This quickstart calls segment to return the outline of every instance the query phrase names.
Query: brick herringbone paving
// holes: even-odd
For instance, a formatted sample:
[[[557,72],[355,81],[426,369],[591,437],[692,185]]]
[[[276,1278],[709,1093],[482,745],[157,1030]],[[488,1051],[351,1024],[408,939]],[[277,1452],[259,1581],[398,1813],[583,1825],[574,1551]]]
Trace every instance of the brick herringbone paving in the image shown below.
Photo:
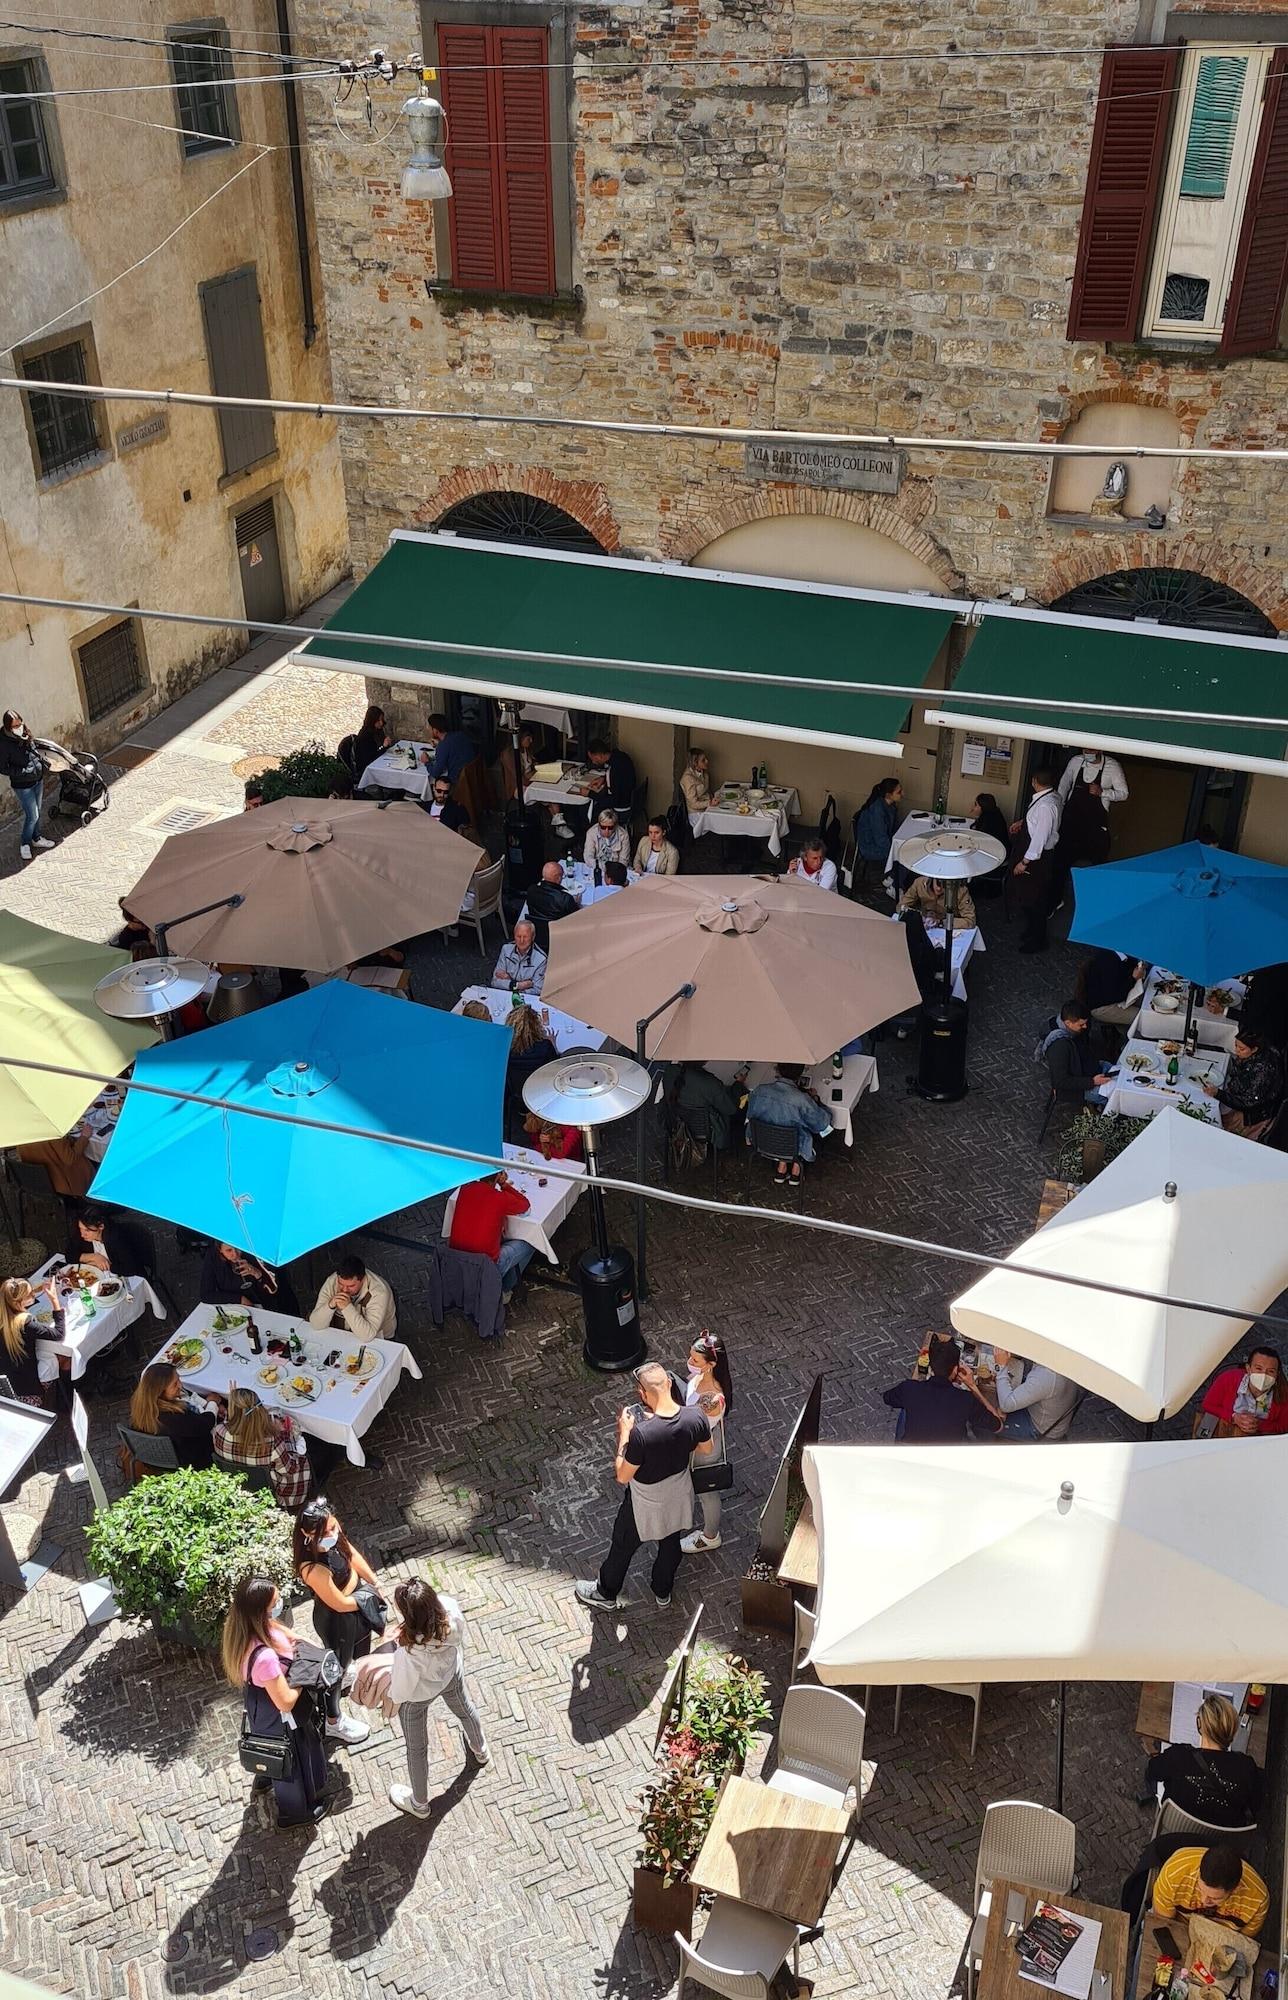
[[[239,1703],[209,1662],[120,1623],[87,1637],[76,1600],[89,1498],[67,1475],[71,1441],[60,1425],[6,1517],[65,1546],[56,1571],[25,1600],[0,1594],[0,1952],[8,1968],[79,1995],[250,1994],[265,1996],[519,1995],[640,2000],[672,1989],[677,1963],[670,1942],[633,1931],[628,1906],[638,1796],[667,1658],[700,1596],[708,1638],[743,1650],[769,1673],[777,1703],[787,1680],[786,1642],[741,1635],[737,1579],[754,1547],[755,1518],[789,1423],[816,1371],[825,1369],[824,1434],[872,1441],[890,1436],[879,1390],[902,1375],[924,1327],[941,1324],[963,1272],[938,1261],[765,1224],[653,1209],[650,1347],[678,1363],[696,1327],[718,1326],[732,1347],[739,1397],[730,1437],[739,1472],[720,1553],[685,1562],[670,1611],[645,1602],[616,1619],[593,1619],[573,1601],[572,1580],[597,1568],[612,1517],[611,1422],[623,1388],[582,1367],[578,1312],[566,1294],[532,1286],[503,1345],[483,1347],[461,1322],[431,1331],[417,1256],[371,1243],[367,1254],[397,1282],[403,1328],[425,1366],[423,1383],[404,1382],[376,1431],[383,1470],[338,1469],[330,1493],[388,1582],[419,1567],[459,1597],[472,1625],[469,1665],[495,1755],[483,1772],[464,1772],[458,1732],[444,1713],[432,1733],[434,1813],[423,1825],[395,1814],[385,1792],[403,1773],[401,1738],[388,1726],[333,1762],[340,1809],[314,1832],[276,1833],[235,1761]],[[990,1687],[975,1766],[968,1764],[969,1704],[911,1688],[895,1738],[890,1690],[874,1695],[862,1834],[807,1962],[820,1994],[943,1996],[963,1941],[980,1817],[988,1799],[1053,1797],[1053,1689]],[[1008,1248],[1032,1227],[1044,1166],[1035,1139],[1043,1088],[1029,1058],[1035,1024],[1071,980],[1072,952],[1021,960],[990,908],[988,954],[972,966],[971,1094],[957,1106],[929,1106],[904,1090],[912,1045],[882,1044],[880,1095],[863,1100],[853,1151],[827,1144],[806,1193],[810,1210],[988,1249]],[[1066,1804],[1079,1823],[1082,1893],[1111,1901],[1146,1832],[1135,1803],[1134,1687],[1071,1688]],[[480,967],[465,941],[415,951],[417,995],[448,1002]],[[109,1441],[124,1402],[107,1392],[91,1403],[99,1462],[111,1478]],[[1092,1400],[1078,1417],[1082,1436],[1130,1435],[1126,1420]],[[196,1265],[168,1243],[168,1280],[185,1306],[195,1299]],[[433,1205],[390,1225],[416,1238],[438,1230]],[[585,1242],[590,1219],[582,1203],[563,1232],[565,1254]],[[767,1169],[756,1193],[773,1204]],[[147,1358],[142,1329],[130,1363]],[[629,1166],[620,1140],[609,1163]]]

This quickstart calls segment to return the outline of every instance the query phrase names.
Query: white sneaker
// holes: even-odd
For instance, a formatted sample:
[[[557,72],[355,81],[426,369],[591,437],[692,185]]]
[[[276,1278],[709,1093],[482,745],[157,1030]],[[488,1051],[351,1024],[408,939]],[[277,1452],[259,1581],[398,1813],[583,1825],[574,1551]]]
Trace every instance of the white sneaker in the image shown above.
[[[466,1748],[467,1754],[474,1763],[481,1768],[491,1762],[491,1750],[485,1743],[481,1751],[477,1752],[473,1751],[467,1743]]]
[[[355,1718],[342,1715],[335,1719],[328,1719],[326,1730],[326,1734],[329,1739],[336,1740],[348,1745],[355,1745],[367,1739],[371,1731],[368,1724]]]
[[[32,848],[25,843],[20,846],[20,856],[25,861],[31,861],[33,857]]]
[[[40,850],[51,850],[55,844],[52,840],[42,837],[37,837],[32,843],[35,849]]]
[[[410,1785],[395,1785],[390,1787],[388,1795],[391,1802],[401,1811],[419,1819],[427,1819],[432,1809],[429,1802],[421,1804],[416,1801]]]
[[[560,813],[552,818],[552,828],[559,837],[569,839],[575,838],[574,830]]]
[[[601,1594],[595,1579],[586,1579],[575,1582],[575,1594],[579,1602],[591,1609],[615,1611],[618,1607],[618,1602]]]
[[[688,1555],[709,1552],[721,1548],[722,1538],[720,1534],[709,1537],[701,1530],[697,1530],[682,1538],[681,1545],[682,1551]]]

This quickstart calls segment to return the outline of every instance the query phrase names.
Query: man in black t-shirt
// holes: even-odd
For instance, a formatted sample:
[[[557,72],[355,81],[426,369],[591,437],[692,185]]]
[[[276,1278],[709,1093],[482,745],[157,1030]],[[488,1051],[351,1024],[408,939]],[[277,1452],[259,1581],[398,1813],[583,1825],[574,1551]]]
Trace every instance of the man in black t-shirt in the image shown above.
[[[958,1343],[950,1338],[933,1338],[930,1347],[930,1379],[909,1379],[884,1392],[882,1401],[903,1414],[895,1435],[899,1441],[927,1445],[966,1443],[978,1409],[969,1393],[955,1385],[954,1377],[961,1358]]]
[[[597,1578],[577,1581],[577,1599],[594,1610],[614,1610],[635,1551],[647,1540],[657,1544],[650,1582],[659,1608],[669,1607],[674,1578],[682,1556],[681,1537],[691,1528],[693,1503],[690,1457],[710,1449],[711,1426],[701,1411],[677,1402],[668,1372],[653,1362],[640,1369],[636,1377],[643,1416],[624,1407],[617,1421],[615,1477],[625,1489],[614,1524],[610,1549]]]

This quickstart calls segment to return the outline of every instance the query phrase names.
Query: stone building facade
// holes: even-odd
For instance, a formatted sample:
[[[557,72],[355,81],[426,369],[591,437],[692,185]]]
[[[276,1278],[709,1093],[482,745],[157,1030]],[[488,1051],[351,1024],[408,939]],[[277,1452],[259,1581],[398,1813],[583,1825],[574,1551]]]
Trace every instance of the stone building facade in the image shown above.
[[[1129,461],[1128,491],[1118,512],[1096,497],[1116,444],[1288,443],[1288,380],[1281,327],[1254,353],[1226,354],[1220,329],[1160,331],[1151,286],[1173,283],[1161,234],[1193,211],[1235,251],[1259,138],[1253,83],[1280,92],[1268,48],[1288,46],[1288,14],[1253,0],[1181,10],[1162,0],[1075,0],[1056,17],[1021,0],[901,0],[876,10],[819,0],[681,0],[667,7],[566,5],[563,0],[383,0],[340,11],[327,0],[296,0],[300,39],[314,54],[423,49],[444,59],[440,95],[469,127],[469,73],[496,75],[501,59],[452,68],[461,24],[545,31],[551,207],[568,220],[568,256],[554,246],[551,296],[470,290],[453,274],[450,218],[399,195],[400,144],[375,145],[356,109],[311,88],[309,124],[338,388],[345,399],[461,412],[576,413],[705,424],[1105,442],[1105,460],[1055,472],[1043,459],[911,451],[890,493],[755,477],[743,445],[459,424],[348,423],[341,434],[355,569],[369,568],[396,526],[440,524],[459,503],[490,494],[528,495],[559,508],[608,552],[878,587],[1112,606],[1232,625],[1262,635],[1288,630],[1288,478],[1279,466]],[[1116,45],[1174,52],[1156,100],[1154,211],[1145,220],[1130,339],[1069,337],[1080,229],[1107,84],[1103,53]],[[1225,167],[1233,213],[1177,202],[1199,46],[1246,68],[1247,93]],[[880,770],[874,759],[795,749],[775,761],[813,811],[827,788],[850,810]],[[1180,837],[1203,788],[1196,773],[1141,770],[1138,846]],[[1278,780],[1236,785],[1244,844],[1288,857]],[[673,763],[664,725],[622,721],[620,731],[666,793]],[[906,789],[924,803],[935,780],[935,735],[916,719],[904,755]],[[748,761],[734,737],[714,746],[716,767]],[[1018,744],[1003,791],[1013,796],[1024,767]],[[1230,279],[1218,253],[1208,292]],[[956,776],[954,803],[979,783]]]
[[[74,33],[88,24],[66,16],[40,30],[0,30],[0,241],[4,262],[4,373],[50,379],[326,400],[331,382],[303,148],[293,149],[277,64],[278,24],[274,0],[246,0],[233,17],[178,21],[154,0],[142,0],[114,44]],[[331,586],[348,570],[347,527],[335,424],[304,417],[221,418],[214,410],[100,401],[83,406],[38,392],[0,395],[1,587],[49,597],[270,619],[287,615]],[[244,632],[0,605],[0,704],[20,710],[37,733],[101,750],[248,644]],[[304,221],[301,254],[293,162]]]

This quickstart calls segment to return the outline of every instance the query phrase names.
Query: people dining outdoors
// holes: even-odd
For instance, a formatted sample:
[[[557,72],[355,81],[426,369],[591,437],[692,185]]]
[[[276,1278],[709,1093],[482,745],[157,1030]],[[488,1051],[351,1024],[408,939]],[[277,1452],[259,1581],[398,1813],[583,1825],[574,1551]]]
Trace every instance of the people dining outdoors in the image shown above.
[[[214,1462],[226,1470],[253,1469],[267,1471],[269,1486],[280,1508],[294,1514],[307,1500],[310,1482],[310,1466],[302,1434],[295,1430],[288,1415],[269,1413],[254,1390],[231,1385],[226,1410],[211,1433]]]
[[[1009,829],[1008,824],[994,794],[985,792],[977,795],[972,802],[967,815],[975,832],[996,840],[1005,848],[1009,846]]]
[[[747,1100],[745,1067],[738,1070],[730,1083],[725,1083],[700,1063],[687,1061],[679,1064],[667,1092],[669,1102],[694,1139],[709,1144],[718,1152],[728,1150],[733,1143],[735,1132],[740,1127]]]
[[[386,1280],[370,1270],[356,1253],[347,1252],[337,1260],[335,1269],[322,1283],[309,1322],[312,1327],[345,1331],[361,1340],[394,1338],[397,1327],[396,1307],[392,1289]]]
[[[1045,765],[1032,774],[1032,798],[1023,820],[1016,820],[1008,831],[1019,837],[1019,857],[1012,866],[1016,902],[1023,915],[1019,951],[1030,955],[1048,949],[1047,925],[1052,899],[1054,855],[1059,835],[1061,802],[1054,788],[1054,775]]]
[[[53,1193],[64,1199],[81,1199],[87,1194],[96,1170],[95,1164],[87,1156],[88,1133],[81,1124],[66,1136],[21,1144],[16,1149],[18,1160],[43,1167],[47,1173]]]
[[[228,1244],[208,1243],[203,1259],[201,1278],[201,1294],[204,1304],[229,1305],[288,1312],[296,1310],[296,1301],[290,1284],[253,1255]]]
[[[431,780],[430,797],[419,802],[426,813],[450,831],[460,832],[470,825],[469,816],[465,809],[453,799],[453,782],[445,773]]]
[[[544,981],[547,963],[547,954],[537,948],[535,927],[531,921],[520,919],[514,926],[512,941],[503,947],[495,966],[491,983],[494,987],[507,988],[513,993],[531,993],[534,997],[540,995]]]
[[[947,883],[937,878],[913,875],[899,901],[899,909],[920,911],[926,926],[941,928],[945,925],[947,905]],[[962,928],[976,927],[978,920],[970,889],[964,881],[956,884],[957,891],[954,915],[955,926]]]
[[[361,724],[354,737],[352,770],[355,782],[360,782],[366,769],[388,747],[391,740],[383,708],[374,704],[368,707]]]
[[[528,1212],[529,1199],[512,1186],[504,1170],[481,1179],[465,1182],[458,1191],[449,1234],[450,1247],[461,1252],[486,1255],[500,1267],[503,1298],[510,1301],[534,1252],[533,1243],[503,1234],[507,1218]]]
[[[211,1391],[204,1395],[216,1408],[202,1408],[189,1399],[177,1370],[167,1362],[154,1362],[145,1367],[131,1398],[126,1427],[146,1435],[169,1437],[180,1466],[209,1470],[213,1461],[213,1434],[225,1400]]]
[[[1198,1425],[1200,1433],[1224,1437],[1282,1435],[1288,1432],[1288,1386],[1279,1354],[1274,1347],[1257,1345],[1248,1350],[1242,1365],[1228,1366],[1216,1375],[1203,1398]]]
[[[116,1217],[110,1217],[100,1208],[88,1205],[75,1219],[71,1261],[124,1277],[144,1276],[151,1264],[150,1246],[141,1227]]]
[[[30,1315],[42,1296],[47,1300],[52,1314],[52,1325],[40,1329],[40,1336],[61,1340],[65,1332],[65,1315],[52,1279],[41,1283],[39,1289],[21,1277],[9,1277],[0,1284],[0,1374],[6,1377],[16,1399],[34,1406],[42,1406],[45,1401],[36,1346],[37,1328]]]
[[[1154,1883],[1152,1907],[1155,1916],[1165,1921],[1195,1914],[1229,1926],[1250,1938],[1258,1937],[1268,1912],[1269,1898],[1264,1880],[1232,1845],[1192,1846],[1179,1847],[1160,1867]]]
[[[1173,1742],[1147,1760],[1145,1780],[1148,1789],[1161,1785],[1163,1796],[1187,1814],[1215,1826],[1235,1828],[1254,1824],[1260,1815],[1264,1786],[1264,1773],[1252,1755],[1232,1749],[1240,1718],[1232,1702],[1222,1694],[1208,1694],[1198,1707],[1196,1720],[1200,1744]]]
[[[1241,1026],[1236,1032],[1234,1051],[1221,1083],[1205,1079],[1201,1087],[1206,1095],[1217,1098],[1223,1129],[1253,1139],[1261,1137],[1271,1123],[1284,1097],[1285,1074],[1283,1057],[1255,1030]]]
[[[507,1016],[506,1024],[511,1030],[511,1048],[507,1059],[506,1080],[506,1094],[517,1104],[522,1104],[524,1084],[533,1073],[556,1059],[557,1052],[546,1011],[540,1012],[520,1001]]]
[[[584,1158],[582,1136],[579,1128],[549,1121],[530,1111],[524,1118],[523,1129],[534,1147],[548,1160],[569,1160],[580,1161]]]
[[[712,804],[712,781],[709,754],[703,749],[695,747],[690,750],[686,766],[680,777],[679,785],[688,813],[695,815],[705,811]]]
[[[935,1336],[929,1343],[929,1375],[902,1380],[882,1393],[882,1402],[899,1413],[895,1431],[895,1440],[915,1444],[954,1444],[968,1441],[975,1426],[993,1436],[999,1423],[980,1418],[976,1401],[957,1380],[962,1349],[953,1337]]]
[[[675,875],[679,868],[679,852],[667,837],[667,824],[664,817],[656,815],[649,818],[646,833],[636,848],[633,865],[637,874]]]
[[[776,1161],[775,1180],[780,1186],[790,1178],[795,1183],[803,1178],[803,1165],[814,1161],[814,1139],[831,1133],[833,1123],[817,1096],[802,1085],[803,1067],[795,1064],[778,1064],[773,1076],[759,1083],[751,1093],[747,1110],[748,1119],[782,1127],[793,1140],[793,1156]]]
[[[1106,948],[1095,948],[1081,964],[1077,977],[1077,998],[1084,1005],[1089,1018],[1110,1029],[1127,1029],[1139,1013],[1148,967],[1130,955]]]
[[[874,871],[878,879],[884,874],[891,845],[899,819],[898,808],[903,795],[902,783],[896,776],[883,777],[873,785],[866,800],[853,817],[852,830],[859,860],[866,868]]]
[[[1239,1014],[1241,1027],[1260,1033],[1263,1042],[1284,1055],[1288,1050],[1288,963],[1275,963],[1258,969],[1252,973]]]
[[[1105,1087],[1112,1083],[1112,1076],[1099,1069],[1090,1040],[1086,1008],[1072,997],[1063,1003],[1058,1017],[1039,1044],[1039,1054],[1046,1064],[1052,1088],[1061,1101],[1103,1105]]]
[[[1056,888],[1062,895],[1067,885],[1069,869],[1076,865],[1095,865],[1108,861],[1110,848],[1109,808],[1128,799],[1129,791],[1122,765],[1116,758],[1089,746],[1072,754],[1060,778],[1058,790],[1062,806],[1059,844],[1055,862]]]
[[[821,838],[812,838],[805,841],[798,856],[789,863],[787,872],[799,881],[827,890],[836,891],[838,876],[836,864],[828,857],[825,844]]]
[[[445,776],[453,787],[464,770],[478,755],[478,747],[470,736],[460,729],[452,729],[445,714],[437,712],[430,716],[428,723],[428,735],[433,748],[429,764],[431,781]]]
[[[603,868],[610,862],[616,861],[626,865],[630,857],[630,838],[627,826],[619,821],[617,813],[613,808],[606,806],[599,810],[596,820],[588,829],[584,842],[583,853],[587,866]]]
[[[1009,1441],[1059,1440],[1067,1434],[1078,1399],[1078,1385],[1042,1365],[1025,1361],[996,1346],[993,1351],[995,1370],[992,1398],[982,1388],[975,1371],[964,1363],[958,1367],[957,1378],[983,1406],[998,1426],[998,1436]]]
[[[578,900],[564,887],[562,865],[557,861],[548,861],[543,866],[540,879],[527,893],[527,912],[534,926],[537,946],[544,952],[549,952],[549,924],[577,912]]]
[[[614,809],[620,819],[626,819],[632,811],[637,780],[633,761],[627,753],[610,745],[605,738],[591,738],[587,746],[587,761],[590,771],[587,819],[588,826],[603,807],[608,806]]]

